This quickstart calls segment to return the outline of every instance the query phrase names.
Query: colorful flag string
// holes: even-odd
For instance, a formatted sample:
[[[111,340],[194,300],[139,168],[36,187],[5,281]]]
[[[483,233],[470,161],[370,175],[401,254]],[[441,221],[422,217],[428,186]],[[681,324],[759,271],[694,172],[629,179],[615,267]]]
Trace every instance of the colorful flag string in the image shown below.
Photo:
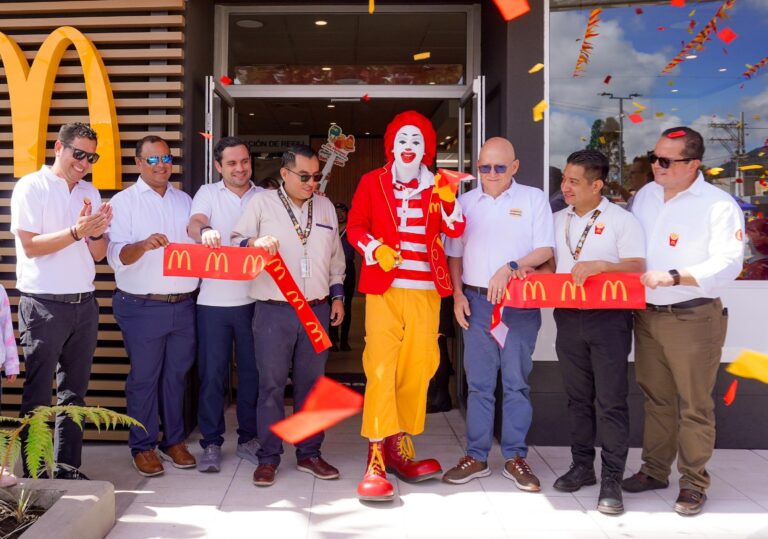
[[[600,15],[602,11],[602,8],[595,8],[590,14],[585,31],[581,47],[572,76],[577,78],[583,72],[589,60],[590,55],[593,49],[593,45],[589,40],[599,35],[595,30],[600,21]]]
[[[747,65],[748,70],[743,73],[743,76],[747,78],[751,78],[757,71],[764,67],[768,64],[768,57],[766,57],[756,64],[752,65]]]

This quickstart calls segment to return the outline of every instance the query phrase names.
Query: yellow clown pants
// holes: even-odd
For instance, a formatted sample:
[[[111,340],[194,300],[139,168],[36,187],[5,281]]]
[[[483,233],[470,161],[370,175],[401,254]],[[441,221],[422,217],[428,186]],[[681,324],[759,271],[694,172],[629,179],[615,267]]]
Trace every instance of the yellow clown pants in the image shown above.
[[[363,366],[367,380],[361,433],[363,437],[377,439],[403,432],[418,436],[424,429],[428,384],[436,371],[439,363],[438,333],[440,305],[440,295],[434,290],[424,290],[391,288],[381,295],[367,294],[366,299],[366,345],[363,355]]]

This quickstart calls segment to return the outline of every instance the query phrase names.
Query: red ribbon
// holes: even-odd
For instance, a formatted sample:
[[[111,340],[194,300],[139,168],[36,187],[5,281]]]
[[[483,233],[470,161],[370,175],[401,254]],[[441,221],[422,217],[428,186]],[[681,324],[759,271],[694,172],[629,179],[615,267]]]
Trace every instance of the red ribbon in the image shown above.
[[[289,271],[279,253],[271,255],[264,249],[250,248],[224,247],[213,249],[201,245],[173,243],[164,248],[163,275],[168,276],[193,277],[229,280],[252,280],[264,270],[272,277],[283,295],[295,310],[316,352],[320,353],[331,346],[330,340],[322,325],[313,312]]]
[[[644,309],[646,305],[645,298],[645,288],[640,281],[640,274],[624,273],[601,273],[588,278],[582,286],[574,286],[571,274],[531,274],[523,280],[511,279],[507,286],[504,300],[495,306],[491,320],[490,331],[499,344],[503,347],[508,329],[502,321],[503,307],[526,308],[616,309]]]

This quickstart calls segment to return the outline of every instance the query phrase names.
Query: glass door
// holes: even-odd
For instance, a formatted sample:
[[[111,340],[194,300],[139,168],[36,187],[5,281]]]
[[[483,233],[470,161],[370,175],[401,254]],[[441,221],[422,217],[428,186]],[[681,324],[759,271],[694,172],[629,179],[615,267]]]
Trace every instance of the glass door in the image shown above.
[[[459,120],[458,131],[459,135],[458,148],[458,171],[469,173],[477,177],[476,165],[480,149],[485,140],[485,76],[478,76],[473,80],[471,85],[460,99],[459,106]],[[464,183],[461,187],[463,192],[474,187],[476,183],[472,181],[472,185]]]
[[[235,101],[224,86],[211,76],[206,76],[206,87],[205,146],[205,183],[212,183],[218,180],[218,174],[213,165],[213,148],[216,141],[225,136],[234,136],[236,129],[236,118]]]

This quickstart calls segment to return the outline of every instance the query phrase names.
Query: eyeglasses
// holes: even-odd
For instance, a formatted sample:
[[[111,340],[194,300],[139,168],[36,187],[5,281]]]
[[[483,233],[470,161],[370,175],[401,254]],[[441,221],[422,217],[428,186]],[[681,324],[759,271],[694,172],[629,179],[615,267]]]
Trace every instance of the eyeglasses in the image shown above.
[[[63,146],[72,150],[72,155],[75,160],[80,161],[87,159],[88,163],[93,164],[97,162],[100,157],[98,153],[90,153],[83,150],[77,148],[67,143],[62,142]]]
[[[304,183],[308,182],[312,180],[316,182],[321,182],[323,178],[323,174],[319,172],[314,174],[302,174],[285,167],[285,171],[286,170],[298,176],[301,182]]]
[[[490,173],[492,168],[496,174],[504,174],[507,170],[509,166],[501,164],[502,165],[478,165],[478,169],[480,173],[486,174]]]
[[[653,152],[648,152],[647,156],[650,164],[654,164],[658,162],[660,167],[664,169],[668,169],[672,163],[679,162],[689,162],[696,159],[694,158],[688,158],[674,159],[663,157],[658,156]]]
[[[172,164],[173,160],[173,155],[169,154],[159,156],[139,157],[137,158],[144,160],[149,166],[154,166],[161,162],[164,164]]]

